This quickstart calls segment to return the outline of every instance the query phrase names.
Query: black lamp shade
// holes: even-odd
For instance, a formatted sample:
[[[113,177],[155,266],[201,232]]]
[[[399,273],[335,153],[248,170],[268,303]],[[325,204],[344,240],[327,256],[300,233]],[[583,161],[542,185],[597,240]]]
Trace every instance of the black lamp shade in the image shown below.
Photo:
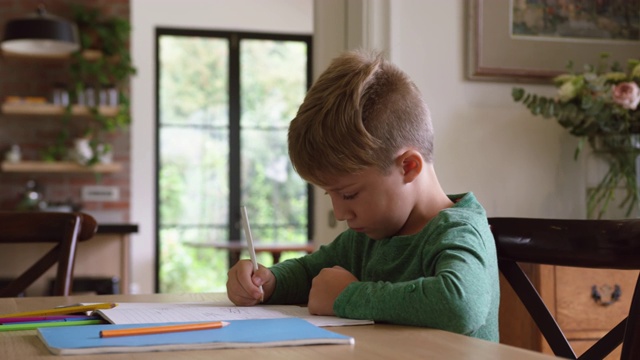
[[[4,37],[1,46],[2,50],[10,53],[34,55],[64,55],[69,54],[79,49],[79,42],[78,31],[76,25],[62,18],[46,14],[43,10],[29,17],[11,20],[6,24],[5,28]]]

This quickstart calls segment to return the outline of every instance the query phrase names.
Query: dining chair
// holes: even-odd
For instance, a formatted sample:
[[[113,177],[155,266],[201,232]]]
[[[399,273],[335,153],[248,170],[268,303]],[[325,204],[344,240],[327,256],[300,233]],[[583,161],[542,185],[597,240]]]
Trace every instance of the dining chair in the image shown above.
[[[529,313],[556,356],[572,359],[603,359],[622,343],[621,360],[640,359],[640,275],[636,283],[627,317],[612,329],[579,357],[575,353],[553,315],[519,263],[526,263],[585,268],[640,270],[640,220],[635,219],[623,220],[572,220],[492,217],[488,220],[496,242],[499,269]]]
[[[37,243],[50,243],[54,246],[21,274],[0,289],[0,297],[16,297],[23,292],[57,263],[57,271],[53,295],[64,296],[70,295],[72,286],[73,274],[77,245],[79,241],[85,241],[93,237],[97,230],[97,222],[93,217],[85,213],[77,212],[18,212],[0,211],[0,244],[21,244],[28,246]]]

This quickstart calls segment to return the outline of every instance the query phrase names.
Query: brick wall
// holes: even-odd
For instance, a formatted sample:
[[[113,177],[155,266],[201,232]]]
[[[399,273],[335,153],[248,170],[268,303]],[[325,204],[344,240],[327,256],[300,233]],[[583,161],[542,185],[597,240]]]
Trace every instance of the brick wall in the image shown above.
[[[0,210],[14,210],[22,195],[27,181],[34,180],[39,184],[45,200],[51,203],[70,202],[81,205],[83,210],[90,212],[107,212],[124,221],[129,221],[130,178],[130,139],[128,128],[109,135],[105,140],[113,145],[114,153],[114,161],[122,164],[124,171],[111,174],[94,175],[89,173],[77,174],[38,174],[0,172]],[[0,58],[0,101],[4,101],[7,96],[41,96],[50,99],[53,84],[57,82],[68,82],[68,61],[60,60],[44,60],[4,58]],[[41,160],[40,152],[48,146],[53,144],[63,125],[62,117],[50,116],[24,116],[0,114],[0,156],[3,161],[6,151],[14,144],[18,144],[22,151],[22,160]],[[21,17],[34,12],[39,3],[44,3],[48,13],[70,19],[72,3],[101,9],[104,15],[110,17],[115,16],[129,20],[129,0],[48,0],[44,2],[40,0],[0,0],[0,39],[4,31],[4,24],[10,19]],[[121,198],[114,202],[81,202],[81,188],[86,185],[99,185],[118,186]],[[69,124],[70,139],[81,136],[92,118],[72,118]],[[69,140],[69,147],[73,146]]]

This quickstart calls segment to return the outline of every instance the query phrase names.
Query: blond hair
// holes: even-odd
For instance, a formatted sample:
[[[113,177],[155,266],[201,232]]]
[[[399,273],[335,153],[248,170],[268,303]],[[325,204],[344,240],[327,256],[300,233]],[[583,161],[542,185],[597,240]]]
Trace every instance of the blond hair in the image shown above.
[[[406,148],[413,148],[419,151],[427,162],[432,162],[433,142],[433,131],[428,109],[417,87],[406,74],[379,54],[361,51],[350,51],[336,58],[311,87],[290,126],[288,136],[289,153],[293,166],[302,178],[314,184],[325,185],[331,177],[356,173],[374,165],[384,173],[390,169],[399,150]]]

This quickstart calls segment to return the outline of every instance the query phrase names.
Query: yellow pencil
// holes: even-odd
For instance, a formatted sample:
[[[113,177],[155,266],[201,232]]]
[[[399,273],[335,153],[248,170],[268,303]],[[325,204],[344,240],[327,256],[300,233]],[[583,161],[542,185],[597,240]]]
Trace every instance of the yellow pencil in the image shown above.
[[[114,303],[98,303],[96,304],[79,305],[69,306],[65,306],[56,308],[24,312],[19,313],[7,314],[0,315],[0,318],[14,317],[37,316],[57,315],[66,314],[70,314],[86,312],[101,309],[110,309],[118,305]]]
[[[188,331],[212,329],[217,329],[229,325],[229,322],[219,321],[214,322],[194,323],[188,324],[168,325],[149,327],[128,328],[124,329],[104,330],[100,331],[100,337],[103,338],[127,336],[147,335]]]

